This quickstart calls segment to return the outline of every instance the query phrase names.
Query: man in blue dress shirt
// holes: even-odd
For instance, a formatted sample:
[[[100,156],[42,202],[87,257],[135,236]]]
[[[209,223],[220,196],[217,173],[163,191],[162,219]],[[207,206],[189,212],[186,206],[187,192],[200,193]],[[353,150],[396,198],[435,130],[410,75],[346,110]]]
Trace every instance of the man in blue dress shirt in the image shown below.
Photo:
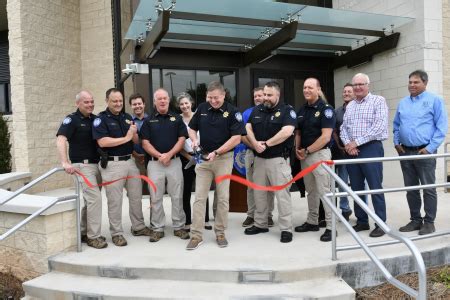
[[[416,70],[409,75],[408,89],[411,94],[402,99],[398,106],[393,124],[394,142],[395,148],[400,155],[417,155],[435,153],[444,140],[448,127],[447,115],[443,100],[442,98],[425,90],[429,79],[427,73],[421,70]],[[410,211],[410,222],[399,229],[402,232],[407,232],[419,230],[419,235],[429,234],[435,231],[434,222],[436,216],[437,206],[437,196],[435,187],[423,190],[425,217],[421,217],[421,198],[419,190],[407,191],[407,199]],[[423,185],[435,183],[435,177],[436,161],[433,157],[429,159],[419,160],[401,161],[401,166],[403,174],[405,186]]]

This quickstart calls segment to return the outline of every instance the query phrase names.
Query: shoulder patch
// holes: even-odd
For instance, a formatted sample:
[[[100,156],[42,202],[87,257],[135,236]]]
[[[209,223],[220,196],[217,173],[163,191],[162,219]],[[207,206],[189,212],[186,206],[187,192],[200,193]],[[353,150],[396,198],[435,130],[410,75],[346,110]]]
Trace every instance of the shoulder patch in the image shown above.
[[[242,114],[239,112],[238,111],[235,115],[235,117],[238,122],[242,122],[243,118],[242,119]]]
[[[62,123],[65,125],[67,125],[71,123],[72,119],[70,117],[66,117],[63,121]]]
[[[332,118],[334,113],[333,109],[328,108],[324,110],[324,115],[327,119],[331,119]]]
[[[94,127],[98,127],[101,123],[101,119],[100,118],[96,118],[93,123],[93,124]]]
[[[296,119],[297,117],[297,116],[294,110],[291,110],[290,113],[290,115],[292,119]]]

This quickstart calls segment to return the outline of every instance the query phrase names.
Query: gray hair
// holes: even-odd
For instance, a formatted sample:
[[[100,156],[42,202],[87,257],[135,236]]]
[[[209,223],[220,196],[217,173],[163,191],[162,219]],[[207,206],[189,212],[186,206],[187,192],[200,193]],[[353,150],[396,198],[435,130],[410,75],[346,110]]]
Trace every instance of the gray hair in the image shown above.
[[[176,102],[178,106],[180,105],[180,101],[185,98],[189,100],[193,106],[195,103],[195,102],[190,94],[186,92],[181,92],[183,93],[178,94],[176,100]]]
[[[357,73],[357,74],[353,76],[352,81],[357,77],[363,77],[366,81],[367,84],[370,84],[370,80],[368,75],[364,73]]]

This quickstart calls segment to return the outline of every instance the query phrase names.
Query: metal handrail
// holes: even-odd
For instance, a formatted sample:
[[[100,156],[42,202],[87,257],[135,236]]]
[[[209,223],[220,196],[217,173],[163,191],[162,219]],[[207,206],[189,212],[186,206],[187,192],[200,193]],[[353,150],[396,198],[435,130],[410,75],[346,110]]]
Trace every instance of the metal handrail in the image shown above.
[[[74,176],[75,190],[75,195],[65,196],[59,197],[52,199],[49,203],[32,214],[1,235],[0,236],[0,241],[2,241],[40,215],[47,210],[52,207],[57,203],[63,201],[75,199],[76,201],[76,216],[77,238],[77,251],[81,253],[81,238],[80,225],[81,221],[80,210],[81,205],[80,200],[80,184],[77,176]],[[52,169],[9,195],[0,201],[0,207],[24,192],[57,172],[64,171],[61,167]]]
[[[448,173],[448,168],[447,163],[448,159],[446,157],[444,160],[444,179],[447,183]],[[444,152],[445,154],[449,153],[448,150],[448,145],[450,145],[450,142],[446,142],[444,145]],[[447,189],[444,189],[444,193],[447,193]]]
[[[332,259],[337,260],[337,250],[350,250],[362,248],[383,274],[386,280],[406,293],[418,299],[426,299],[426,270],[424,262],[420,252],[412,241],[450,234],[450,231],[438,232],[424,236],[419,236],[408,238],[393,230],[388,226],[374,213],[370,210],[368,206],[358,195],[362,195],[413,190],[450,186],[450,183],[438,184],[431,184],[398,188],[372,190],[354,192],[334,171],[334,166],[331,168],[325,164],[320,165],[331,175],[332,181],[332,192],[322,196],[323,201],[332,209]],[[397,244],[395,243],[402,243],[406,245],[413,255],[417,268],[419,279],[419,289],[417,291],[397,280],[383,265],[370,248],[385,245]],[[354,230],[350,224],[339,212],[336,206],[336,197],[340,197],[350,195],[354,200],[375,222],[384,232],[395,240],[366,244]],[[389,161],[416,160],[435,158],[445,158],[445,162],[450,155],[446,150],[444,154],[412,155],[405,156],[339,160],[334,161],[334,165],[340,165]],[[344,246],[337,248],[336,241],[336,216],[338,217],[359,245]],[[345,192],[336,193],[336,182]]]

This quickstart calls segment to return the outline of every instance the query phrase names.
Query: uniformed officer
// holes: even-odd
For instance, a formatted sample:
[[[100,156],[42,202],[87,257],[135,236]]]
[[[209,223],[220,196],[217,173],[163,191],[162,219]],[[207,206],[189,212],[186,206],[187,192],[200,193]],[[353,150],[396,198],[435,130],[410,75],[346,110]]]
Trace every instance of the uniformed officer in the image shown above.
[[[106,93],[107,109],[99,114],[98,118],[95,119],[93,125],[93,137],[101,148],[108,153],[108,163],[106,168],[100,168],[103,181],[109,181],[128,176],[140,176],[139,171],[131,157],[133,149],[133,142],[138,143],[139,139],[137,133],[137,128],[129,114],[122,112],[123,106],[123,96],[120,90],[111,87]],[[122,218],[122,210],[123,188],[126,188],[129,201],[129,213],[132,225],[131,230],[132,234],[136,236],[144,235],[149,237],[151,230],[145,226],[142,210],[142,184],[140,178],[131,178],[133,179],[121,180],[105,187],[108,204],[108,213],[112,238],[113,243],[117,246],[126,246],[128,241],[123,237]]]
[[[137,127],[138,136],[145,119],[149,117],[145,111],[146,102],[143,96],[138,93],[134,93],[129,98],[129,104],[133,113],[131,115],[134,123]],[[146,167],[145,162],[145,152],[142,146],[141,140],[138,144],[134,144],[134,150],[132,155],[139,170],[141,175],[147,175]],[[144,184],[143,187],[143,195],[149,195],[148,185]]]
[[[204,152],[205,161],[196,165],[196,178],[195,201],[193,205],[193,223],[191,229],[192,237],[187,246],[187,250],[194,250],[203,242],[202,237],[202,229],[204,228],[205,210],[206,201],[212,181],[215,177],[231,173],[233,165],[233,149],[241,140],[241,135],[246,135],[241,113],[232,105],[224,101],[225,99],[225,87],[219,82],[212,82],[208,85],[207,92],[207,102],[200,104],[189,124],[189,135],[194,149],[200,145]],[[217,185],[216,189],[218,198],[214,229],[216,234],[216,240],[219,247],[226,247],[228,244],[224,232],[227,226],[229,205],[229,189],[230,181],[226,180]],[[197,137],[197,131],[200,131],[200,143]]]
[[[92,123],[96,116],[92,114],[94,107],[94,100],[91,94],[87,91],[82,91],[76,95],[77,111],[67,116],[63,121],[57,133],[57,148],[62,166],[68,174],[74,174],[76,169],[80,170],[87,178],[90,182],[96,185],[100,175],[98,167],[99,157],[97,150],[97,145],[95,141],[92,137]],[[82,181],[82,187],[84,203],[81,214],[81,227],[82,241],[87,243],[87,245],[98,249],[107,247],[105,240],[101,235],[102,211],[102,199],[100,191],[98,187],[90,188]],[[69,145],[69,160],[67,154],[67,141]]]
[[[255,150],[254,170],[253,177],[255,183],[263,186],[272,185],[280,185],[284,184],[292,179],[289,157],[292,150],[294,140],[293,135],[296,124],[296,115],[294,110],[290,105],[280,102],[280,85],[276,82],[267,82],[264,87],[264,102],[254,108],[246,125],[247,137]],[[275,192],[275,196],[277,201],[279,216],[278,217],[282,243],[287,243],[292,241],[292,205],[289,185],[285,189]],[[251,235],[268,232],[268,219],[269,207],[267,191],[255,190],[254,192],[256,208],[255,215],[255,225],[249,228],[245,229],[245,234]]]
[[[141,129],[142,145],[148,156],[149,160],[147,167],[148,177],[155,183],[157,190],[150,190],[151,206],[151,224],[153,232],[150,237],[150,242],[157,242],[164,236],[165,216],[163,204],[163,198],[166,187],[166,179],[167,181],[167,190],[171,198],[172,204],[172,220],[174,231],[174,235],[182,239],[189,239],[189,234],[184,229],[186,218],[183,209],[183,180],[182,165],[178,154],[183,147],[187,136],[188,136],[187,129],[180,115],[169,111],[169,107],[170,99],[167,91],[161,88],[155,91],[154,96],[154,101],[155,111],[144,123]]]
[[[321,91],[320,82],[315,78],[309,78],[304,81],[303,92],[306,101],[305,105],[298,110],[298,129],[295,136],[297,149],[296,154],[297,158],[301,160],[302,170],[319,161],[331,159],[330,140],[336,122],[335,113],[333,107],[325,102],[320,96]],[[308,206],[309,212],[305,223],[295,228],[295,232],[319,231],[319,227],[318,222],[320,198],[323,194],[330,192],[330,175],[320,166],[304,177],[305,185],[307,193]],[[319,239],[324,242],[331,241],[331,209],[324,203],[326,224],[326,230]]]

